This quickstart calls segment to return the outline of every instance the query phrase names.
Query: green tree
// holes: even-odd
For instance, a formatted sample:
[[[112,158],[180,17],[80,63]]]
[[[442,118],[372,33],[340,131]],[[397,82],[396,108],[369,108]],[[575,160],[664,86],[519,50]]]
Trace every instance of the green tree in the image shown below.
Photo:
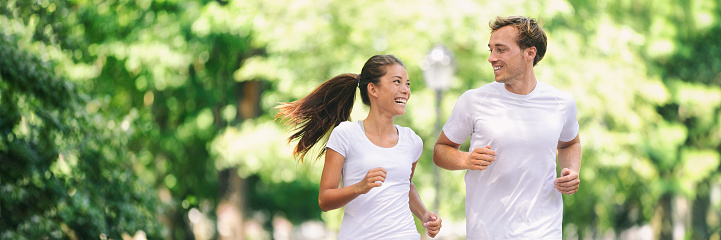
[[[457,96],[466,89],[477,87],[490,81],[490,73],[485,62],[488,31],[484,24],[497,15],[529,15],[543,19],[550,38],[549,54],[537,69],[540,78],[573,93],[578,100],[584,143],[583,190],[572,196],[565,196],[566,212],[564,218],[565,233],[570,236],[600,238],[610,232],[620,237],[625,230],[652,223],[658,237],[667,238],[672,231],[674,202],[696,196],[696,184],[717,185],[717,180],[705,184],[701,179],[715,179],[719,158],[715,141],[703,147],[692,146],[688,140],[694,130],[715,137],[718,128],[715,122],[717,112],[716,87],[675,84],[661,71],[658,62],[664,62],[675,52],[691,57],[688,50],[673,47],[682,28],[690,31],[699,30],[692,27],[712,24],[718,10],[710,1],[685,2],[681,1],[566,1],[530,2],[523,4],[446,3],[441,7],[431,0],[420,3],[371,1],[355,4],[329,2],[322,6],[285,3],[275,5],[241,4],[255,8],[254,27],[259,30],[257,38],[267,43],[268,55],[251,59],[238,70],[243,78],[251,79],[259,76],[272,82],[277,91],[264,92],[263,107],[271,117],[274,103],[298,99],[322,81],[340,72],[355,72],[364,59],[361,53],[391,52],[406,61],[411,76],[421,76],[417,63],[432,43],[444,43],[456,53],[458,65],[457,81],[444,101],[445,116]],[[437,193],[429,190],[429,154],[423,154],[417,180],[425,199],[440,193],[444,203],[441,212],[450,213],[450,219],[462,216],[463,196],[458,174],[444,172],[442,178],[448,187]],[[419,86],[420,78],[411,77],[414,81],[414,97],[406,115],[398,122],[413,127],[426,141],[426,153],[430,152],[434,140],[431,113],[423,106],[429,106],[430,92]],[[690,109],[699,110],[698,115],[707,119],[703,129],[691,130],[693,126],[667,117],[666,107],[671,105],[671,112],[686,112]],[[265,132],[254,124],[242,127],[246,133]],[[252,154],[250,149],[228,150],[236,155]],[[276,157],[271,153],[257,157],[259,161]],[[352,117],[362,118],[364,113],[356,111]],[[684,20],[682,24],[674,24],[668,19]],[[686,108],[673,109],[682,101]],[[324,48],[324,46],[343,46],[338,48]],[[710,39],[718,37],[711,32]]]
[[[719,161],[719,153],[721,153],[721,74],[721,60],[717,57],[721,52],[721,47],[717,44],[721,38],[721,27],[709,20],[721,18],[721,6],[712,7],[703,3],[679,3],[678,7],[684,9],[685,14],[675,17],[680,23],[675,36],[670,36],[675,50],[666,56],[654,58],[653,65],[657,67],[666,85],[676,90],[671,93],[675,101],[657,108],[665,120],[684,126],[687,133],[677,151],[682,166],[672,173],[683,176],[677,190],[692,203],[689,239],[711,239],[713,234],[721,231],[721,225],[717,222],[709,222],[709,217],[719,217],[720,202],[712,202],[711,193],[712,188],[719,185],[721,168]]]
[[[120,127],[127,132],[119,148],[127,150],[122,158],[130,159],[135,172],[144,181],[152,183],[164,205],[161,219],[168,225],[170,238],[187,238],[193,235],[187,216],[190,209],[195,208],[209,211],[203,213],[213,218],[215,206],[232,195],[231,205],[239,205],[239,215],[244,212],[245,187],[234,166],[217,165],[209,155],[207,145],[222,128],[257,116],[260,112],[258,104],[262,81],[234,81],[234,72],[248,57],[263,54],[263,48],[250,48],[251,33],[249,26],[251,19],[230,11],[227,2],[213,1],[180,2],[174,1],[112,1],[11,1],[3,3],[3,15],[12,28],[3,30],[10,33],[29,35],[24,41],[50,47],[57,53],[47,57],[57,64],[55,71],[68,78],[83,92],[93,93],[87,103],[82,103],[91,113],[105,116],[108,128]]]
[[[158,202],[150,186],[137,178],[130,164],[124,160],[128,157],[125,145],[129,135],[122,126],[108,128],[105,115],[89,112],[85,107],[92,95],[81,94],[73,83],[55,74],[53,64],[21,49],[26,46],[23,36],[0,34],[0,239],[63,239],[67,238],[86,239],[101,237],[119,238],[124,235],[142,234],[154,238],[160,237],[160,226],[154,218]],[[15,23],[13,19],[1,18],[3,23]]]
[[[18,191],[2,199],[2,223],[16,228],[24,218],[4,218],[17,210],[6,206],[43,197],[43,206],[65,206],[73,199],[94,203],[84,221],[96,221],[114,210],[98,200],[122,192],[108,192],[107,183],[129,191],[114,206],[134,201],[132,196],[147,196],[149,201],[135,204],[138,212],[159,213],[170,238],[191,238],[199,230],[189,215],[194,208],[222,226],[203,236],[222,238],[241,232],[243,218],[264,222],[270,231],[272,218],[281,215],[294,223],[321,218],[331,230],[339,226],[341,210],[321,214],[315,201],[322,162],[298,165],[291,155],[284,126],[274,120],[276,104],[301,98],[320,83],[340,73],[359,72],[364,61],[373,54],[394,54],[405,62],[412,80],[413,95],[406,115],[396,119],[399,124],[413,128],[426,142],[414,180],[426,204],[440,194],[440,215],[447,221],[462,221],[464,214],[463,172],[440,171],[443,189],[433,189],[431,152],[435,137],[433,103],[434,92],[425,88],[418,63],[434,44],[443,43],[456,54],[456,79],[442,100],[442,119],[447,118],[458,95],[492,81],[492,71],[487,61],[488,21],[496,16],[527,15],[541,19],[549,37],[549,53],[536,69],[538,78],[576,96],[584,152],[579,193],[564,197],[564,238],[603,238],[610,234],[619,237],[638,226],[652,225],[658,238],[670,238],[676,226],[686,226],[688,239],[712,239],[719,230],[720,203],[713,196],[721,184],[719,173],[720,106],[718,43],[720,32],[714,21],[721,18],[721,7],[710,0],[679,1],[619,0],[588,1],[566,0],[507,2],[439,1],[237,1],[117,0],[7,1],[0,4],[2,42],[3,56],[0,107],[3,133],[2,191]],[[119,225],[123,230],[107,230],[98,223],[92,228],[112,236],[141,229],[131,225],[142,220]],[[69,220],[49,217],[65,236],[73,226]],[[37,187],[32,195],[17,195],[34,183],[63,187]],[[358,102],[351,119],[363,119],[367,110]],[[5,165],[6,156],[24,160]],[[154,197],[158,195],[163,207],[155,209]],[[227,213],[237,215],[235,223],[225,219]],[[142,230],[155,237],[158,232],[151,227]],[[676,206],[690,206],[691,212],[677,214],[685,208]],[[100,168],[119,170],[89,173]]]

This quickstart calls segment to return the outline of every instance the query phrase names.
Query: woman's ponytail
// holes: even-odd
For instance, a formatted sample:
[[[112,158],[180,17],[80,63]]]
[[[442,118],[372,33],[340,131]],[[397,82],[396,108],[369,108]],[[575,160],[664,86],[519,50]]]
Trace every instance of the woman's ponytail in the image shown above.
[[[368,83],[379,84],[380,78],[386,74],[387,66],[395,64],[405,66],[399,59],[392,55],[375,55],[365,62],[360,74],[341,74],[327,81],[316,88],[307,96],[293,102],[282,104],[276,107],[280,110],[275,119],[282,118],[288,125],[292,125],[293,134],[289,138],[289,142],[299,140],[293,152],[294,157],[302,163],[306,155],[319,141],[326,142],[328,138],[324,138],[334,127],[349,119],[355,99],[356,88],[360,89],[360,95],[363,103],[370,106],[370,100],[367,90]],[[321,157],[327,149],[322,148],[317,157]]]
[[[293,133],[289,138],[289,142],[299,140],[293,152],[294,157],[302,163],[306,155],[317,143],[321,141],[325,143],[327,138],[323,139],[329,131],[342,122],[349,119],[355,99],[355,94],[359,79],[359,75],[346,73],[339,75],[325,82],[316,88],[307,96],[290,103],[285,103],[275,107],[280,110],[275,118],[282,118],[286,124],[291,125]],[[326,152],[324,147],[319,153],[317,157],[320,157]]]

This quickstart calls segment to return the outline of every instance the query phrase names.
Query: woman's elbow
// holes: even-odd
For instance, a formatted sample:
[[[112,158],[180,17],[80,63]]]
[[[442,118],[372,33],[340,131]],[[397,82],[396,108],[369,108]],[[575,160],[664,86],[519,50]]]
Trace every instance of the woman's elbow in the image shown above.
[[[325,201],[321,201],[323,200],[319,198],[318,200],[318,204],[320,208],[323,212],[327,212],[331,210],[333,210],[334,209],[329,206],[327,206],[329,205],[323,202]]]

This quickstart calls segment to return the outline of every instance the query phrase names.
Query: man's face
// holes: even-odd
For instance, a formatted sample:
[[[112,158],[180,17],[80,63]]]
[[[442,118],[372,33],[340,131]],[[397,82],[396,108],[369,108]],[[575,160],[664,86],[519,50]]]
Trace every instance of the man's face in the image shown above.
[[[526,73],[529,66],[529,51],[532,47],[522,50],[516,42],[516,39],[518,35],[518,30],[512,26],[504,26],[493,32],[489,41],[489,45],[490,55],[488,59],[494,70],[495,79],[497,82],[506,83],[513,80],[520,80],[522,76]],[[530,57],[530,67],[532,68],[533,57]]]

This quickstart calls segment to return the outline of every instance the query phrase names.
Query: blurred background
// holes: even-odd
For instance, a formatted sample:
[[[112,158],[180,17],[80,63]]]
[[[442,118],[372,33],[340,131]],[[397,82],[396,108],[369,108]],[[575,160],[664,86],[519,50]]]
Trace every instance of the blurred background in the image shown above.
[[[444,220],[439,239],[465,239],[463,171],[438,170],[430,159],[440,124],[444,123],[461,93],[494,81],[488,58],[489,21],[497,16],[524,15],[540,19],[549,39],[547,56],[534,68],[538,79],[576,96],[583,149],[580,192],[564,197],[563,239],[721,239],[721,3],[715,0],[508,0],[502,1],[440,0],[358,1],[305,0],[4,0],[0,3],[0,239],[335,239],[342,217],[342,209],[321,213],[316,200],[323,158],[299,164],[292,158],[287,127],[274,120],[277,104],[302,98],[323,81],[342,73],[358,73],[366,59],[375,54],[392,54],[404,61],[411,79],[413,92],[405,115],[397,117],[395,123],[413,128],[426,144],[413,179],[428,209],[435,210]],[[351,119],[362,120],[369,110],[358,101]]]

